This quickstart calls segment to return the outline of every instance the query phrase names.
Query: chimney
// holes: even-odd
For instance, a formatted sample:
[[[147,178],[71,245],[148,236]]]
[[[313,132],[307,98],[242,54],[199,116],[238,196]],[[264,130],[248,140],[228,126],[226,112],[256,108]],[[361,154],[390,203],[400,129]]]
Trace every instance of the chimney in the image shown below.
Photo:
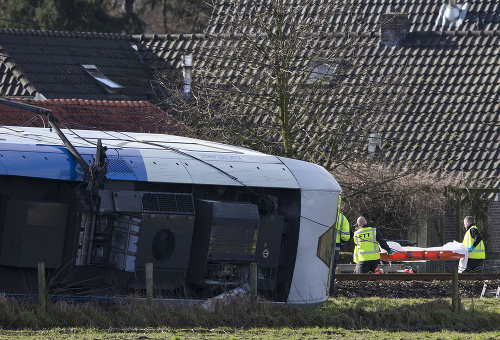
[[[410,22],[407,14],[399,13],[384,13],[381,17],[382,22],[381,26],[381,30],[380,43],[385,46],[398,46],[402,44],[408,33],[410,28]]]
[[[182,56],[183,78],[183,96],[186,97],[190,97],[191,91],[191,81],[192,59],[192,55],[187,54],[183,56]]]
[[[450,21],[454,21],[458,19],[461,13],[461,9],[457,6],[456,1],[457,0],[450,0],[448,5],[445,10],[444,15],[446,19]]]

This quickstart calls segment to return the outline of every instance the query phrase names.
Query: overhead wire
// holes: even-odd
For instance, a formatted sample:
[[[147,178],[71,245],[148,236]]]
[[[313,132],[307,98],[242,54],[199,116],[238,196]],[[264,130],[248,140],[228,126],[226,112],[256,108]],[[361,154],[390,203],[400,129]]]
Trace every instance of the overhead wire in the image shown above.
[[[28,27],[32,27],[33,29],[38,30],[42,28],[46,28],[43,26],[38,24],[32,23],[23,22],[19,21],[6,19],[4,18],[0,18],[0,21],[3,21],[15,23],[24,25]]]
[[[460,140],[456,142],[451,143],[443,141],[437,141],[430,138],[426,140],[419,139],[413,138],[414,139],[391,137],[383,137],[382,140],[387,141],[396,141],[402,143],[417,143],[421,144],[442,145],[451,145],[455,147],[463,149],[467,148],[482,151],[496,151],[496,148],[491,148],[479,146],[476,146],[468,144],[459,144]],[[342,132],[332,130],[328,133],[332,134],[335,133],[342,135],[343,134],[347,137],[349,136]],[[359,138],[370,138],[370,136],[359,136]],[[381,121],[380,123],[374,123],[376,124],[384,125]],[[451,133],[455,133],[455,131],[451,131]],[[434,161],[432,158],[429,162],[430,161]],[[487,124],[486,122],[482,124]],[[472,130],[468,130],[469,132]]]
[[[455,147],[464,148],[469,148],[474,150],[489,151],[499,151],[494,148],[487,148],[468,145],[457,145],[453,143],[440,142],[434,141],[424,141],[416,139],[409,139],[390,137],[392,138],[382,138],[382,140],[391,141],[396,141],[404,143],[410,143],[414,142],[435,144],[452,145]],[[195,159],[211,166],[220,171],[229,177],[237,181],[242,185],[246,187],[246,185],[233,176],[209,163],[206,162],[188,153],[183,152],[178,149],[164,146],[160,145],[153,144],[153,145],[187,156],[191,157]],[[371,137],[368,135],[358,136],[358,138],[362,138],[367,139]],[[151,146],[151,143],[140,141],[132,137],[136,142],[150,144]],[[29,121],[25,124],[30,124],[32,120],[36,119],[36,117]],[[484,122],[478,124],[488,125],[488,123]],[[490,124],[493,126],[498,126],[498,124]],[[42,26],[36,25],[37,29]],[[475,98],[480,96],[474,96],[468,95]],[[342,135],[341,131],[337,133]],[[88,143],[92,143],[90,141],[86,140]],[[123,134],[130,138],[127,134]],[[28,138],[27,136],[23,136],[24,138]],[[343,135],[348,136],[347,133]],[[331,226],[324,226],[329,228]],[[0,19],[1,21],[6,19]],[[436,93],[440,93],[437,90]],[[314,221],[312,222],[319,223]]]
[[[227,176],[233,180],[237,182],[248,190],[257,197],[267,202],[268,200],[266,197],[257,192],[246,184],[234,176],[212,164],[189,153],[183,151],[179,149],[164,145],[156,143],[146,141],[142,141],[124,132],[113,132],[125,136],[130,140],[139,143],[153,146],[171,151],[196,160],[201,162],[213,168]],[[293,213],[282,208],[278,208],[282,211],[300,218],[303,218],[309,221],[322,226],[328,229],[333,226],[325,225],[319,222],[307,217]],[[97,143],[84,137],[80,135],[75,131],[65,125],[61,123],[65,128],[80,139],[84,141],[90,145],[97,145]],[[110,136],[115,138],[117,137],[112,135],[106,131],[101,130],[99,131]],[[21,136],[24,138],[36,138],[31,135],[29,136]],[[369,138],[369,136],[359,136],[362,138]],[[117,149],[118,155],[116,161],[118,160],[119,154]],[[112,149],[115,150],[114,146]]]
[[[495,151],[495,149],[489,149],[484,147],[480,147],[468,145],[457,145],[453,143],[442,142],[429,140],[430,141],[424,141],[417,139],[411,139],[411,140],[400,138],[390,137],[392,138],[383,138],[383,140],[388,141],[396,141],[404,143],[410,143],[414,142],[425,143],[448,145],[453,145],[454,147],[465,148],[469,148],[477,150],[488,151]],[[208,53],[204,56],[211,58],[217,57],[222,60],[224,57],[217,54],[208,54]],[[257,63],[258,61],[256,57],[254,60],[249,62]],[[359,136],[359,138],[370,138],[370,136]],[[164,48],[157,49],[165,51],[169,49]],[[317,102],[319,103],[326,104],[326,102]],[[249,59],[244,60],[248,63]],[[339,134],[343,134],[338,132],[337,132]]]
[[[255,191],[254,189],[243,182],[236,177],[223,170],[216,166],[208,162],[189,153],[183,151],[177,148],[172,147],[156,143],[146,141],[142,141],[131,136],[124,132],[120,132],[114,131],[116,133],[121,134],[140,144],[151,145],[163,149],[171,151],[196,160],[205,164],[215,169],[233,180],[238,183],[254,195],[258,197],[264,201],[269,203],[268,198]],[[288,213],[289,215],[299,217],[326,228],[327,229],[331,228],[331,225],[326,225],[320,222],[316,221],[311,218],[294,213],[282,208],[277,208],[282,211]],[[86,142],[91,145],[97,146],[97,142],[94,142],[88,139],[83,137],[73,130],[66,127],[66,129]],[[22,135],[21,138],[32,139],[37,139],[32,135],[26,136]],[[104,131],[100,130],[101,133],[107,134],[115,138],[117,137],[111,135],[108,131]],[[287,166],[283,164],[283,166]]]
[[[477,151],[495,152],[499,151],[496,148],[466,144],[460,144],[452,143],[444,141],[438,141],[430,139],[429,140],[425,140],[414,138],[408,138],[386,137],[381,137],[382,141],[394,142],[409,144],[415,143],[436,145],[451,146],[455,148],[463,149],[467,149]],[[341,135],[347,137],[352,137],[352,135],[345,133],[341,131],[331,131],[328,133]],[[356,138],[369,140],[372,137],[369,135],[361,135],[356,135]],[[432,162],[437,159],[427,159],[426,162]]]
[[[211,167],[238,183],[242,186],[247,190],[257,197],[268,203],[273,203],[268,200],[268,198],[255,191],[254,189],[239,179],[226,171],[218,167],[213,164],[182,150],[169,146],[152,142],[140,140],[124,132],[115,131],[115,133],[121,134],[140,144],[143,144],[153,146],[170,151],[174,152],[187,157],[191,158]],[[299,214],[294,213],[282,208],[277,207],[279,210],[293,216],[299,217],[319,225],[328,229],[332,227]],[[100,132],[113,136],[109,132],[100,130]],[[285,163],[282,165],[286,167]]]

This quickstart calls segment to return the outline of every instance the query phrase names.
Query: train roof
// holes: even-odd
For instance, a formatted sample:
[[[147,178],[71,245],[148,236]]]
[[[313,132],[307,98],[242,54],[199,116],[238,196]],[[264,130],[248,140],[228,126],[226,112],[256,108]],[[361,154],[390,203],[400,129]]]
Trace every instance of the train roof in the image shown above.
[[[245,148],[207,141],[173,135],[86,130],[73,130],[61,129],[65,136],[90,165],[94,160],[98,139],[107,148],[108,166],[107,178],[117,180],[217,185],[268,187],[315,190],[340,191],[340,187],[334,178],[323,167],[310,163],[266,154]],[[83,181],[85,173],[65,147],[63,142],[56,133],[49,128],[42,128],[11,126],[0,126],[0,175],[7,175],[66,180]]]
[[[263,155],[263,153],[240,147],[174,135],[147,133],[104,131],[90,130],[62,129],[65,135],[72,144],[76,147],[89,147],[94,148],[98,139],[101,139],[103,144],[109,148],[132,149],[164,149],[170,147],[185,151],[212,152],[256,154]],[[0,133],[1,143],[26,144],[64,146],[64,144],[57,134],[49,128],[19,127],[21,126],[0,126]]]

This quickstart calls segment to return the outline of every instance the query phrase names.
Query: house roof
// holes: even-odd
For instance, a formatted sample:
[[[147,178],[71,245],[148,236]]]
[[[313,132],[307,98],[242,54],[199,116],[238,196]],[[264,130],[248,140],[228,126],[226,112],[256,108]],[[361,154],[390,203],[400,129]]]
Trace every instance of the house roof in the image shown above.
[[[360,33],[365,32],[377,31],[383,14],[390,12],[408,13],[411,24],[409,32],[439,31],[456,30],[445,25],[439,20],[443,6],[450,1],[444,0],[439,1],[433,0],[392,0],[388,1],[378,0],[355,1],[351,0],[336,1],[324,0],[309,1],[305,0],[290,0],[286,2],[287,11],[296,11],[295,20],[304,22],[306,18],[311,18],[316,22],[322,22],[315,32],[342,32],[352,31]],[[207,33],[220,33],[249,32],[251,29],[241,27],[242,18],[246,20],[245,14],[263,6],[270,6],[271,1],[239,0],[219,0],[216,5],[207,29]],[[468,4],[466,16],[458,29],[463,31],[480,30],[491,31],[500,29],[500,4],[494,0],[476,0],[462,1],[458,0],[456,5]],[[302,10],[303,5],[307,3],[307,9]]]
[[[152,35],[134,35],[133,38],[140,42],[139,46],[139,50],[145,61],[147,61],[148,67],[153,70],[177,69],[182,66],[182,56],[205,46],[205,40],[210,36],[205,34],[172,34],[160,35],[154,34]]]
[[[185,136],[188,132],[186,126],[168,115],[158,107],[144,101],[110,101],[75,99],[37,100],[19,99],[17,101],[51,110],[61,127],[75,129],[111,131],[126,132],[157,133]],[[48,122],[46,117],[16,108],[0,105],[1,112],[0,117],[0,125],[8,126],[48,127]]]
[[[500,45],[500,31],[478,31],[460,32],[440,32],[414,33],[409,35],[400,49],[396,49],[384,60],[377,61],[377,69],[392,68],[388,65],[408,65],[405,74],[408,78],[406,82],[408,99],[396,104],[392,113],[381,116],[380,131],[387,142],[385,153],[390,162],[397,163],[403,160],[411,163],[416,166],[422,164],[430,171],[444,170],[451,173],[460,174],[477,181],[476,186],[498,187],[500,174],[498,160],[500,156],[500,69],[498,64],[499,50],[494,47]]]
[[[341,31],[305,36],[306,47],[295,56],[295,66],[300,72],[310,68],[312,55],[328,54],[339,46],[348,46],[340,57],[345,58],[349,66],[337,81],[347,85],[362,81],[359,75],[381,83],[391,76],[397,80],[380,89],[378,96],[390,98],[384,105],[372,107],[362,91],[355,91],[353,86],[333,87],[320,98],[310,96],[301,100],[327,103],[314,108],[328,113],[332,118],[321,122],[321,131],[315,129],[314,133],[342,133],[344,138],[360,138],[366,140],[369,135],[376,132],[381,133],[384,162],[405,165],[436,173],[445,172],[472,179],[478,187],[500,187],[500,161],[500,66],[499,62],[500,30],[500,1],[479,0],[472,2],[459,29],[448,30],[435,25],[439,10],[445,2],[417,1],[363,1],[356,13],[373,26],[379,24],[380,16],[390,8],[399,7],[399,11],[407,13],[411,26],[403,42],[397,46],[386,46],[380,43],[381,32],[342,32],[342,27],[333,25],[328,29]],[[238,38],[238,32],[228,33],[226,22],[232,13],[229,7],[217,6],[208,32],[227,32],[222,34],[199,36],[159,36],[143,37],[143,49],[150,60],[155,60],[155,65],[166,68],[177,68],[181,66],[181,55],[188,53],[193,55],[193,87],[201,71],[209,77],[210,86],[217,87],[232,85],[236,88],[244,88],[259,78],[258,73],[246,72],[260,63],[243,49],[244,39]],[[339,121],[336,117],[349,113],[353,105],[369,111],[373,124],[370,131],[357,132],[355,127],[348,127],[343,131],[338,131]],[[262,124],[272,119],[263,111],[258,111],[257,105],[240,104],[236,113],[243,117],[254,117],[254,123]],[[233,92],[231,99],[234,104],[238,102],[238,96]],[[250,1],[242,1],[241,11]]]
[[[99,100],[130,100],[134,101],[151,99],[151,74],[139,55],[134,48],[137,41],[128,35],[92,33],[0,29],[0,92],[2,96],[24,96],[33,97],[38,93],[48,99],[68,99],[77,98]],[[81,65],[95,65],[104,76],[122,87],[114,90],[102,84],[87,72]]]

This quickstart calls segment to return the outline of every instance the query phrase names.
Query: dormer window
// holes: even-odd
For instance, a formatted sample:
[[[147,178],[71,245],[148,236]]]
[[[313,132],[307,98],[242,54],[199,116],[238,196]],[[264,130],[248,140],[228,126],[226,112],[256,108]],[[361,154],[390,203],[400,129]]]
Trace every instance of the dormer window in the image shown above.
[[[119,93],[122,88],[124,87],[114,82],[106,77],[99,71],[95,65],[82,65],[82,66],[87,72],[90,75],[109,92],[112,93]]]
[[[464,20],[470,5],[469,3],[465,3],[457,4],[456,0],[450,0],[449,2],[442,5],[435,25],[443,29],[458,30],[462,24]]]

